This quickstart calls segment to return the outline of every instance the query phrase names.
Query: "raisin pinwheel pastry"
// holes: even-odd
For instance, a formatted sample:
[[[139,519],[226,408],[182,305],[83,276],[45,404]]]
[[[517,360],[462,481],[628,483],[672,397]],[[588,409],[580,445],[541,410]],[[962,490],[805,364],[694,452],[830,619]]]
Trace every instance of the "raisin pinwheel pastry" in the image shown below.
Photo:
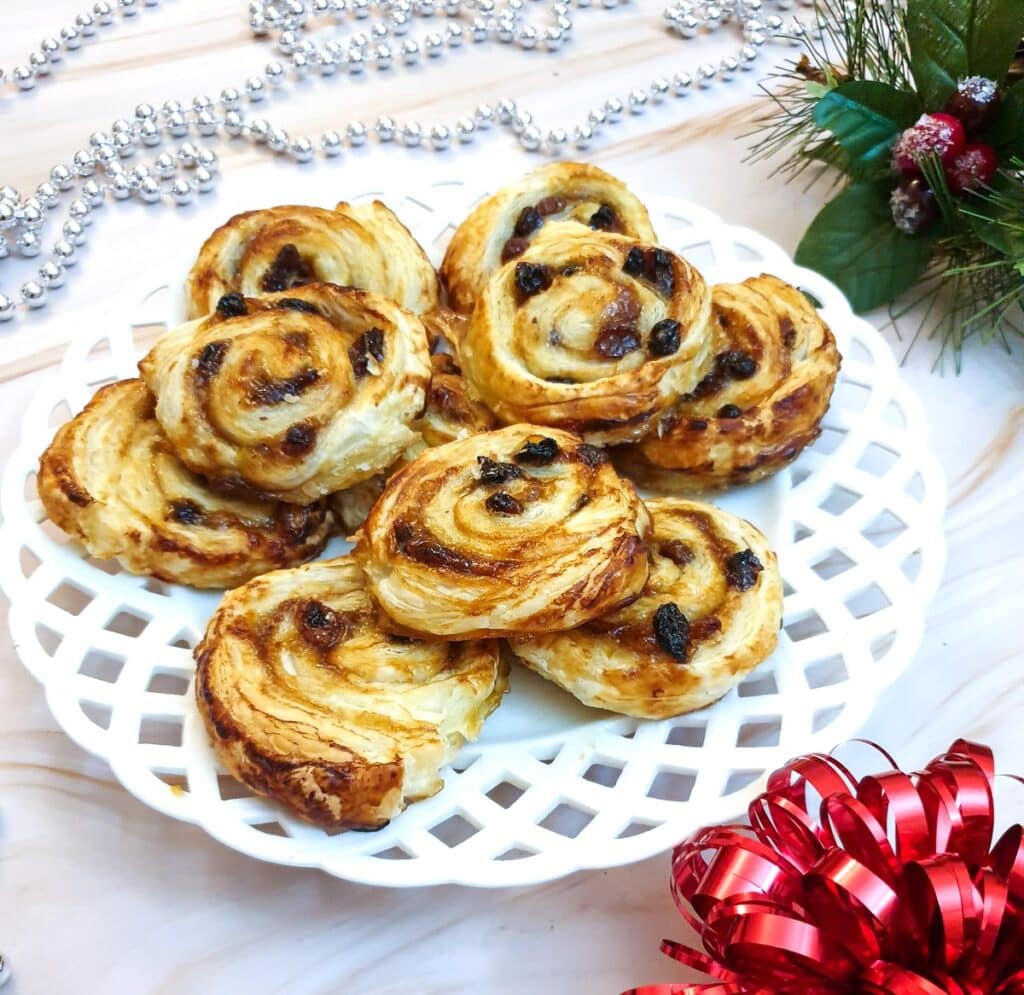
[[[329,534],[329,516],[323,501],[307,506],[248,500],[216,494],[175,456],[154,415],[154,399],[140,380],[127,380],[102,387],[82,412],[61,427],[40,461],[38,491],[49,518],[99,559],[115,558],[127,571],[202,588],[232,587],[271,569],[298,564],[319,554]]]
[[[332,496],[330,503],[336,518],[346,534],[353,532],[363,523],[382,492],[389,476],[414,459],[426,449],[496,428],[494,416],[477,398],[462,375],[456,359],[450,352],[439,352],[430,357],[433,373],[427,392],[425,412],[410,426],[418,435],[389,470]]]
[[[682,395],[694,389],[706,373],[711,348],[707,329],[711,295],[700,274],[682,258],[662,248],[619,236],[575,231],[540,239],[517,259],[500,268],[488,281],[459,348],[466,377],[502,422],[552,426],[579,433],[595,445],[639,439]]]
[[[349,556],[265,575],[225,595],[197,650],[196,699],[217,756],[230,773],[257,793],[276,800],[305,820],[328,828],[379,829],[411,803],[437,793],[444,786],[441,772],[467,740],[475,739],[507,688],[507,672],[494,641],[448,643],[389,635],[380,628],[360,570]]]
[[[326,284],[315,284],[255,299],[225,294],[212,315],[185,324],[163,336],[140,364],[142,375],[157,398],[156,415],[180,458],[195,472],[203,473],[224,490],[246,490],[304,504],[363,480],[388,467],[417,436],[409,425],[421,412],[430,375],[426,336],[419,318],[385,298],[359,290]]]
[[[371,592],[400,631],[429,633],[455,639],[569,628],[599,616],[632,599],[641,589],[648,573],[644,542],[650,522],[631,482],[619,477],[601,450],[568,433],[519,424],[429,449],[391,478],[356,538],[354,555],[366,571]]]
[[[648,548],[650,572],[641,596],[629,605],[571,631],[513,638],[509,645],[523,664],[570,692],[584,704],[642,718],[666,718],[701,708],[717,700],[769,655],[775,647],[782,614],[782,586],[775,557],[762,534],[749,523],[715,507],[677,498],[663,498],[645,502],[654,524]]]
[[[622,470],[642,485],[678,493],[687,493],[753,482],[781,470],[821,433],[820,424],[829,404],[841,361],[833,335],[803,292],[775,277],[764,275],[736,284],[724,284],[713,287],[713,362],[709,373],[641,443],[615,450],[615,460]]]
[[[438,306],[438,278],[424,251],[393,212],[380,201],[359,204],[340,203],[332,210],[307,206],[280,206],[238,214],[208,236],[191,270],[186,285],[188,318],[197,318],[211,313],[224,293],[236,292],[248,297],[289,290],[309,283],[322,282],[357,287],[389,298],[417,314]]]
[[[573,162],[559,162],[540,167],[480,202],[454,232],[440,271],[452,307],[463,314],[470,314],[493,271],[503,264],[522,255],[540,232],[585,231],[615,232],[647,242],[657,241],[646,208],[619,180],[595,166]]]

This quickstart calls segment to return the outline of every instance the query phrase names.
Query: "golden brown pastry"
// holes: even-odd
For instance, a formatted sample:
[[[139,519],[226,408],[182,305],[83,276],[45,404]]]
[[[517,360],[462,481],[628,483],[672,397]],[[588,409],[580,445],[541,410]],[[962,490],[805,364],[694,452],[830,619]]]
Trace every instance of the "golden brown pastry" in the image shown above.
[[[719,699],[774,650],[782,614],[782,586],[775,557],[762,534],[749,523],[715,507],[675,498],[646,501],[654,525],[649,547],[650,574],[640,597],[628,606],[572,631],[515,638],[509,642],[515,655],[530,668],[573,694],[584,704],[642,718],[666,718],[701,708]]]
[[[519,257],[493,273],[472,315],[459,349],[465,375],[503,423],[529,422],[577,432],[596,445],[640,438],[680,397],[695,388],[708,369],[711,338],[707,331],[711,295],[699,273],[683,259],[660,247],[621,236],[589,232],[579,228],[541,237]]]
[[[709,374],[641,443],[615,450],[616,465],[642,485],[682,494],[753,482],[782,469],[821,433],[820,424],[829,404],[841,361],[833,335],[802,292],[775,277],[763,275],[740,283],[713,287],[714,362]]]
[[[480,202],[454,232],[440,271],[452,308],[466,315],[471,312],[490,276],[500,265],[521,255],[540,231],[601,231],[618,233],[647,242],[657,241],[646,208],[619,180],[595,166],[573,162],[556,162],[539,168]]]
[[[196,700],[217,755],[228,771],[258,794],[277,800],[303,819],[329,828],[379,829],[411,803],[437,793],[444,786],[440,769],[452,761],[465,741],[475,739],[507,688],[507,669],[493,640],[454,644],[388,635],[379,626],[360,569],[349,556],[265,575],[226,595],[197,650]]]
[[[361,526],[383,490],[388,477],[420,455],[425,449],[493,429],[496,423],[493,415],[476,397],[462,375],[452,353],[439,352],[431,357],[432,377],[423,414],[411,426],[417,433],[417,438],[388,470],[332,496],[330,503],[335,516],[347,535]]]
[[[631,483],[619,477],[601,450],[568,433],[520,424],[429,449],[391,478],[356,538],[355,557],[366,570],[371,593],[401,630],[436,634],[454,639],[571,628],[627,602],[642,589],[647,571],[644,543],[650,521]]]
[[[426,335],[418,318],[387,299],[363,291],[326,284],[315,284],[255,299],[226,294],[212,315],[183,325],[163,336],[140,365],[143,377],[157,398],[156,415],[180,458],[193,470],[204,474],[222,488],[246,490],[306,503],[368,478],[387,467],[417,437],[410,425],[421,413],[430,372]]]
[[[289,290],[308,283],[325,282],[367,290],[389,298],[418,314],[438,306],[438,279],[422,248],[390,209],[379,201],[359,204],[339,203],[334,210],[305,206],[282,206],[237,214],[209,236],[189,274],[186,287],[188,318],[197,318],[211,313],[224,293],[237,292],[249,297]]]
[[[215,493],[176,458],[154,415],[154,399],[140,380],[127,380],[102,387],[82,412],[61,427],[40,461],[38,491],[49,518],[96,557],[117,559],[127,571],[202,588],[232,587],[266,571],[303,562],[321,552],[329,532],[329,515],[322,501],[308,507],[230,498]]]

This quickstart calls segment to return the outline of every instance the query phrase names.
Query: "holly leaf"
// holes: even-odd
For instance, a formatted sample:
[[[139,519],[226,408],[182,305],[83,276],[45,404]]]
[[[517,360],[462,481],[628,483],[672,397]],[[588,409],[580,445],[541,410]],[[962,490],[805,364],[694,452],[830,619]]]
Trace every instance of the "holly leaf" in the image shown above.
[[[897,89],[881,81],[846,81],[826,93],[814,106],[813,118],[818,127],[830,132],[844,151],[852,173],[864,174],[888,163],[892,145],[901,132],[915,122],[921,111],[921,103],[915,94]]]
[[[959,80],[975,74],[997,81],[1004,79],[1024,30],[1024,4],[1019,0],[908,0],[906,22],[912,72],[917,88],[927,107],[934,110],[942,109]]]
[[[861,312],[892,301],[918,281],[927,267],[931,256],[934,232],[911,236],[900,232],[892,222],[888,200],[892,182],[857,182],[849,186],[818,213],[798,246],[795,257],[797,263],[815,270],[833,281],[846,295],[854,311]]]
[[[1004,93],[996,122],[985,136],[986,141],[995,148],[1001,160],[1011,156],[1024,157],[1024,80],[1016,84]]]

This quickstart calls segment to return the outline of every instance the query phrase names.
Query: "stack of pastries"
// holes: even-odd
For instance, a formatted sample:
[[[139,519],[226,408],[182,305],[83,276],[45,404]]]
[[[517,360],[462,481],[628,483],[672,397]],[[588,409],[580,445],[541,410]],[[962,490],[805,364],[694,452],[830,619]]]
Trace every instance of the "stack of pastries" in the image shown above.
[[[442,786],[441,770],[501,702],[513,662],[529,668],[591,706],[643,718],[671,717],[716,701],[773,651],[781,620],[782,588],[775,555],[754,525],[689,495],[755,481],[788,465],[819,432],[841,361],[832,334],[804,294],[771,275],[710,287],[689,262],[659,244],[645,207],[621,182],[589,164],[559,163],[539,169],[481,202],[455,231],[439,271],[386,205],[284,206],[238,214],[207,239],[186,283],[189,321],[165,334],[139,364],[140,377],[104,386],[82,412],[60,428],[40,462],[39,492],[50,518],[93,555],[174,583],[228,590],[196,651],[198,706],[220,760],[235,777],[311,822],[334,828],[373,829]],[[352,553],[314,563],[333,531],[352,536]]]

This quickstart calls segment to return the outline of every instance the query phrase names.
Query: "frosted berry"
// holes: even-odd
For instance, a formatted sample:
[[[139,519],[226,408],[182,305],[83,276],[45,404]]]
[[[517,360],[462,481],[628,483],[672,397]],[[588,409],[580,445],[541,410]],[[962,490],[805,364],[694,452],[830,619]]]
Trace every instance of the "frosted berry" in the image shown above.
[[[923,114],[914,125],[903,132],[893,146],[892,166],[907,176],[917,176],[921,174],[919,162],[935,154],[944,166],[948,166],[963,150],[966,142],[964,128],[958,119],[946,113]]]
[[[890,206],[893,222],[897,229],[906,234],[913,235],[922,232],[938,220],[939,209],[933,192],[921,178],[903,178],[890,197]]]
[[[997,83],[990,79],[980,76],[974,76],[960,80],[944,111],[961,121],[968,136],[975,136],[985,131],[993,125],[998,114],[1001,98]]]
[[[987,144],[978,143],[967,145],[964,150],[946,170],[947,181],[951,190],[958,194],[987,185],[992,181],[997,170],[998,164],[995,150]]]

